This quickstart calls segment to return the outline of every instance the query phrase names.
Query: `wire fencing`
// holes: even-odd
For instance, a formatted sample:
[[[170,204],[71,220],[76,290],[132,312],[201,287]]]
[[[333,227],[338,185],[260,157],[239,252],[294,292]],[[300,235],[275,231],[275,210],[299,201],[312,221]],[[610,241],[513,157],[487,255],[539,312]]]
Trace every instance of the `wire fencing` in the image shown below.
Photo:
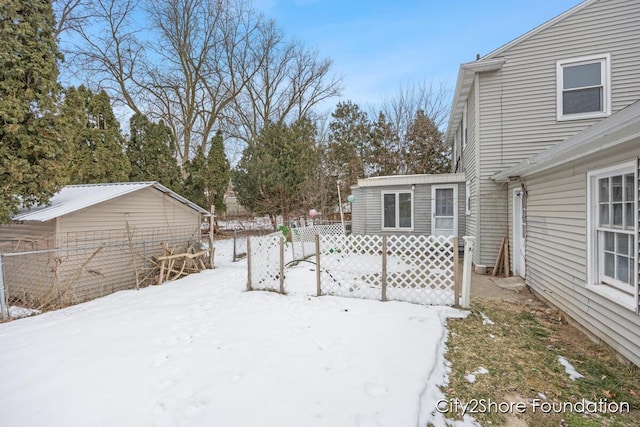
[[[5,298],[12,304],[39,309],[57,308],[93,299],[121,290],[142,287],[157,283],[158,257],[166,254],[208,249],[208,243],[204,241],[199,227],[145,228],[128,226],[126,230],[109,230],[69,233],[59,237],[59,246],[53,249],[0,253],[0,278],[4,287]]]

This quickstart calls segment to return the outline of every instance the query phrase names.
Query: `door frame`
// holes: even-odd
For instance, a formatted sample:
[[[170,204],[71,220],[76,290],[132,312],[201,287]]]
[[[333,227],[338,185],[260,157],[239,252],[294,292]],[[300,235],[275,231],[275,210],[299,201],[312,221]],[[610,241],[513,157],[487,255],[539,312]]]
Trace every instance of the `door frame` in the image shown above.
[[[512,252],[513,256],[513,273],[525,279],[526,271],[526,232],[522,232],[526,227],[526,217],[525,213],[526,199],[526,190],[519,188],[515,188],[513,191],[513,208],[512,212],[513,216],[512,220],[513,232],[513,248]]]
[[[431,235],[435,236],[436,212],[436,198],[435,196],[437,189],[453,189],[453,236],[458,236],[458,184],[440,184],[436,185],[431,185]]]

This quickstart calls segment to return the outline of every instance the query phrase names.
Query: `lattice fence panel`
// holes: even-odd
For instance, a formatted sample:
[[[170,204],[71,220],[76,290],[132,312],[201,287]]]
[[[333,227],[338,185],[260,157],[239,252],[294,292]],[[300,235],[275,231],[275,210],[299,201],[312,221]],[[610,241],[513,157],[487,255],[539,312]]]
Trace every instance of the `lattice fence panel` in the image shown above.
[[[321,283],[322,295],[330,295],[371,299],[381,299],[381,287],[382,267],[381,260],[382,240],[380,236],[368,235],[320,235]]]
[[[453,305],[455,301],[455,284],[454,271],[455,263],[453,237],[417,236],[389,236],[387,240],[387,286],[386,295],[388,300],[396,300],[428,305]]]
[[[307,258],[316,254],[315,241],[315,235],[344,235],[344,230],[341,224],[329,224],[327,225],[317,225],[306,227],[291,228],[291,240],[292,249],[286,252],[293,252],[293,259],[299,260]]]
[[[280,287],[280,281],[279,277],[280,271],[280,240],[283,238],[281,233],[275,233],[270,235],[250,238],[250,267],[249,271],[250,277],[250,288],[256,290],[268,290],[279,291]]]

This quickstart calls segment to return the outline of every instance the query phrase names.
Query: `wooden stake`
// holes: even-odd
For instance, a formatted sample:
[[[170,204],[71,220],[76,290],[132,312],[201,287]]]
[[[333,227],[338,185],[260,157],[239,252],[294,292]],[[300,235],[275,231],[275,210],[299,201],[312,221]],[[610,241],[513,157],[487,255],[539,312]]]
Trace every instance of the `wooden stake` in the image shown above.
[[[504,248],[504,239],[503,239],[496,259],[492,273],[493,276],[497,276],[498,273],[501,267],[501,261]]]

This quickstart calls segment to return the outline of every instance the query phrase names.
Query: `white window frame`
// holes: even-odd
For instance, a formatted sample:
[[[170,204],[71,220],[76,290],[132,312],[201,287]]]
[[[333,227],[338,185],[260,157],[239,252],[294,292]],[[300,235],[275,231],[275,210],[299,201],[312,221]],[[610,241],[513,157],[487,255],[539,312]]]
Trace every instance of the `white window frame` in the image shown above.
[[[453,189],[453,218],[454,224],[452,236],[458,236],[458,184],[439,184],[437,185],[431,185],[431,234],[435,235],[436,225],[435,227],[436,205],[435,194],[437,189]]]
[[[386,191],[381,191],[381,231],[413,231],[415,222],[414,209],[415,211],[415,199],[413,190],[390,190]],[[411,227],[400,227],[400,210],[399,195],[402,194],[411,194]],[[385,227],[385,213],[384,196],[391,194],[395,194],[395,227]]]
[[[638,160],[634,159],[623,163],[594,170],[587,173],[587,284],[589,289],[594,291],[637,313],[639,301],[638,266],[638,164]],[[602,280],[603,260],[598,256],[602,245],[598,235],[598,208],[599,204],[597,187],[598,179],[625,174],[633,174],[636,187],[634,193],[634,230],[614,229],[614,231],[630,235],[633,239],[633,253],[631,258],[632,266],[632,284],[616,283],[615,279]]]
[[[557,61],[556,66],[556,75],[557,121],[575,120],[604,117],[611,115],[611,60],[609,52],[608,54],[593,55]],[[602,111],[570,114],[563,114],[563,98],[564,86],[563,71],[564,67],[582,65],[599,62],[601,65],[601,81],[603,90]]]

